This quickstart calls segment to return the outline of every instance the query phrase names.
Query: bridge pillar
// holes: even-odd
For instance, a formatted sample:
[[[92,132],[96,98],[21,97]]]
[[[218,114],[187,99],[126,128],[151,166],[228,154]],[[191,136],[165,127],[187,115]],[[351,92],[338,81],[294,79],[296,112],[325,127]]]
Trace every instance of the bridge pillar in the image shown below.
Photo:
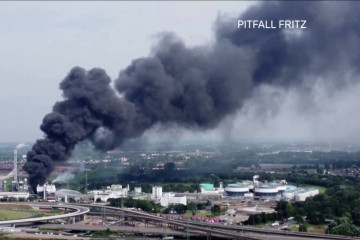
[[[207,240],[211,240],[211,232],[207,232]]]

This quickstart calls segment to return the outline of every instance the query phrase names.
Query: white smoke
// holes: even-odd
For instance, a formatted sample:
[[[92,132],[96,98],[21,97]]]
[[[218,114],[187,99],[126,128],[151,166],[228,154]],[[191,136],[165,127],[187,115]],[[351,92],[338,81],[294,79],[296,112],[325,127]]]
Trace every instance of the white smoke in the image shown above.
[[[19,143],[15,148],[17,150],[21,149],[22,147],[27,146],[23,143]]]
[[[0,181],[5,180],[14,176],[14,169],[5,176],[0,176]]]
[[[52,182],[53,183],[57,182],[61,182],[65,183],[73,179],[75,176],[74,174],[69,172],[64,172],[66,173],[63,173],[57,176]]]

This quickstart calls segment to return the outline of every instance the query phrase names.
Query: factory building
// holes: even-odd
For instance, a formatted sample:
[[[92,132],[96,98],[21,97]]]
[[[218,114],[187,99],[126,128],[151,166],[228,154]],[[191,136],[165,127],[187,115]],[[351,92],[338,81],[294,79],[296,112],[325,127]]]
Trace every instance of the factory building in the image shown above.
[[[162,197],[163,193],[162,190],[162,186],[153,186],[152,189],[152,199],[157,200],[158,200]]]
[[[122,188],[122,185],[110,185],[112,186],[108,186],[106,190],[93,190],[92,193],[94,196],[94,201],[96,201],[99,199],[103,202],[107,202],[108,199],[113,198],[118,198],[127,197],[128,195],[128,188]]]
[[[219,188],[215,188],[214,185],[215,184],[207,183],[201,183],[200,186],[200,190],[202,194],[209,195],[217,195],[221,194],[221,196],[224,192],[223,184],[221,181],[220,184]]]
[[[162,186],[153,186],[152,189],[151,199],[155,201],[155,202],[159,202],[161,206],[166,207],[170,206],[168,205],[181,204],[185,205],[187,204],[187,200],[186,196],[182,196],[180,197],[175,195],[177,194],[173,193],[169,193],[171,192],[163,193],[163,191]]]
[[[13,169],[6,177],[5,176],[1,182],[0,180],[0,199],[3,198],[18,198],[16,199],[22,198],[27,199],[29,196],[27,181],[26,177],[22,180],[18,178],[18,164],[17,157],[18,159],[17,153],[17,149],[15,149],[14,152],[14,164]],[[11,190],[9,193],[7,190],[7,184],[11,180],[4,180],[7,179],[12,176],[13,176],[13,180],[11,182]]]
[[[22,198],[26,199],[29,198],[29,192],[0,192],[0,199],[5,198],[18,198],[16,199]]]
[[[168,207],[169,205],[173,205],[180,204],[187,205],[187,200],[186,196],[178,197],[174,194],[176,193],[164,193],[162,197],[160,199],[160,205],[164,207]]]
[[[135,187],[134,190],[134,194],[137,195],[141,195],[142,193],[142,188],[140,187]]]
[[[56,186],[54,184],[46,183],[43,185],[38,185],[36,189],[37,190],[37,194],[38,196],[43,198],[45,200],[43,201],[55,202],[56,200],[55,194],[56,192]]]

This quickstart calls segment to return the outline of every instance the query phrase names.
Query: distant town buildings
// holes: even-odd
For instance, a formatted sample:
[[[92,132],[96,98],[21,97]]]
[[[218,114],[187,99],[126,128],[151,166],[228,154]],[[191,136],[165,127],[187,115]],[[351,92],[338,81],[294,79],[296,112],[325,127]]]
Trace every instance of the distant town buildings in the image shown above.
[[[145,199],[152,200],[156,202],[160,203],[161,206],[166,207],[170,205],[179,204],[187,205],[187,196],[176,196],[176,193],[169,192],[164,194],[161,186],[156,186],[152,187],[152,191],[151,195],[149,194],[143,193],[141,187],[134,187],[134,191],[130,192],[129,188],[124,188],[120,185],[112,185],[105,190],[95,190],[91,191],[94,197],[94,201],[98,201],[105,202],[111,198],[115,198],[132,197],[138,199]]]

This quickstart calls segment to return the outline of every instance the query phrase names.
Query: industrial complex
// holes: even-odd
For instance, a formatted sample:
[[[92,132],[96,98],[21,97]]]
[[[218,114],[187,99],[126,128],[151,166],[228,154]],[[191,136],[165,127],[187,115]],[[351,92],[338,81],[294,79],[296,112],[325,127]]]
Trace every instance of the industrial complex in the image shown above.
[[[186,206],[187,202],[202,197],[210,196],[219,198],[242,199],[246,200],[257,199],[273,200],[304,201],[308,197],[313,196],[319,193],[318,189],[312,188],[299,188],[293,185],[287,184],[286,180],[265,181],[263,182],[259,181],[259,176],[255,175],[252,180],[246,180],[239,182],[228,184],[224,189],[222,181],[216,189],[212,183],[200,183],[200,193],[192,194],[194,193],[183,193],[163,192],[162,186],[152,186],[152,194],[143,193],[141,187],[136,187],[131,191],[129,185],[125,187],[119,184],[113,184],[105,189],[93,190],[85,194],[72,190],[66,189],[56,190],[56,186],[50,183],[46,183],[42,186],[37,186],[37,195],[45,200],[50,202],[61,201],[67,202],[70,197],[77,202],[91,199],[95,202],[106,202],[111,198],[132,197],[136,199],[144,199],[151,200],[158,203],[164,207],[175,204],[182,204]],[[14,151],[14,165],[12,173],[13,179],[11,183],[11,191],[6,191],[7,187],[7,180],[3,180],[0,185],[0,198],[8,197],[29,199],[27,179],[19,180],[18,175],[18,163],[17,148]]]
[[[1,180],[0,183],[0,199],[5,197],[10,198],[14,198],[18,199],[21,198],[26,199],[29,197],[29,193],[28,189],[29,187],[27,184],[27,178],[23,178],[23,180],[20,180],[18,176],[18,149],[14,149],[14,155],[13,170],[7,175],[9,178],[13,177],[13,179],[11,182],[11,191],[7,191],[9,182],[6,177]]]
[[[317,195],[319,193],[318,189],[312,188],[299,188],[293,185],[288,185],[285,180],[279,180],[268,182],[259,182],[259,176],[255,175],[252,180],[254,181],[246,180],[236,183],[228,184],[224,190],[223,185],[221,182],[219,188],[215,188],[213,184],[208,183],[204,183],[200,184],[201,193],[207,195],[218,195],[222,197],[226,197],[236,199],[260,199],[275,200],[300,201],[304,201],[308,197]]]
[[[304,201],[308,197],[317,195],[319,193],[318,189],[312,188],[299,188],[293,185],[288,185],[285,180],[274,181],[268,182],[263,182],[263,183],[258,180],[259,176],[255,175],[253,178],[253,181],[244,181],[233,184],[229,184],[225,189],[226,194],[231,197],[238,198],[255,198],[272,199],[279,200],[281,199],[291,201]]]

